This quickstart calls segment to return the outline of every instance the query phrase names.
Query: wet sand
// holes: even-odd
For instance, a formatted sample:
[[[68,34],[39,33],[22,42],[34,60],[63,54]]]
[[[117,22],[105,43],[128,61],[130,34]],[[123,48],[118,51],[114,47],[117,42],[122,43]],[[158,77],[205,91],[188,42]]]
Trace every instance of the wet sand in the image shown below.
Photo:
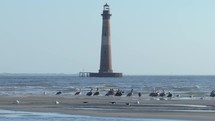
[[[69,96],[71,97],[63,96],[57,96],[43,95],[41,96],[24,96],[22,97],[18,96],[14,97],[10,96],[0,96],[0,109],[11,110],[23,111],[44,112],[51,112],[68,114],[77,115],[96,116],[107,117],[119,117],[130,118],[128,117],[137,118],[144,118],[173,119],[192,120],[207,121],[205,120],[211,121],[215,121],[215,100],[213,99],[208,100],[192,99],[181,100],[173,99],[161,100],[158,98],[152,99],[154,98],[150,98],[126,97],[118,97],[96,96],[92,97],[84,96]],[[18,104],[14,103],[18,99],[20,103]],[[57,100],[60,104],[55,104]]]

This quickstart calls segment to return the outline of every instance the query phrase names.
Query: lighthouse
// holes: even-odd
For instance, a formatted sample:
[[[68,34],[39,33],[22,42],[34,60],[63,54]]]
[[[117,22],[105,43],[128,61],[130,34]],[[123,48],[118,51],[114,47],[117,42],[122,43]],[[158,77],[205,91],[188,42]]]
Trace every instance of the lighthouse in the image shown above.
[[[100,68],[99,73],[111,73],[113,72],[112,67],[111,49],[111,38],[110,25],[110,21],[111,13],[110,15],[109,5],[105,4],[103,10],[103,14],[101,14],[103,19],[102,30],[101,48],[100,63]]]
[[[100,62],[100,68],[98,73],[90,73],[90,77],[122,77],[122,73],[114,73],[112,67],[112,60],[111,43],[111,36],[110,23],[110,19],[112,14],[110,14],[110,8],[108,4],[106,3],[103,8],[102,19],[103,23],[102,24],[102,28],[101,45]]]

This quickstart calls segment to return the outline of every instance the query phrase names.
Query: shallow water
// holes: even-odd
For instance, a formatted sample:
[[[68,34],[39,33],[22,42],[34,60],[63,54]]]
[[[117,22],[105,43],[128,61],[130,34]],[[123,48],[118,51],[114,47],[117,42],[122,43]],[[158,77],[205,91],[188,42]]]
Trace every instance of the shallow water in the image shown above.
[[[0,121],[186,121],[184,120],[173,120],[159,119],[155,119],[131,118],[122,118],[104,117],[99,117],[83,116],[73,115],[69,115],[54,113],[42,113],[30,112],[16,111],[0,110]]]
[[[99,88],[101,95],[105,95],[110,88],[124,90],[125,93],[128,93],[132,89],[134,89],[134,95],[141,91],[146,97],[151,92],[152,92],[154,88],[159,91],[166,90],[167,92],[170,91],[176,95],[180,95],[186,97],[190,96],[199,97],[208,97],[211,91],[214,90],[215,84],[215,76],[126,76],[122,78],[86,78],[74,76],[27,76],[6,76],[0,75],[0,95],[40,95],[44,92],[49,95],[54,95],[58,91],[62,91],[64,95],[71,96],[77,91],[81,88],[82,90],[82,94],[86,94],[91,88]]]

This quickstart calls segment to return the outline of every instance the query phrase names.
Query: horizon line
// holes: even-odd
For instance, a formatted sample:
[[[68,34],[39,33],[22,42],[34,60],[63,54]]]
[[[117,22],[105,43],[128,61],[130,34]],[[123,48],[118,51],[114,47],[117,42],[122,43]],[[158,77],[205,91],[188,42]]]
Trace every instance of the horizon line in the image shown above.
[[[124,76],[215,76],[215,74],[124,74]],[[5,73],[0,73],[0,75],[54,75],[52,76],[57,75],[68,75],[75,76],[80,74],[78,73],[11,73],[3,72]]]

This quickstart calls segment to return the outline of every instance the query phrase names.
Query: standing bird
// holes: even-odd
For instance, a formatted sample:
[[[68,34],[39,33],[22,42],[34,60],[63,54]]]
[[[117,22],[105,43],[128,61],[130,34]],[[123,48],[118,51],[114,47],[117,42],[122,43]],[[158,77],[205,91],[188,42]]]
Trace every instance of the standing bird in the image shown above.
[[[142,95],[140,91],[138,94],[138,97],[141,97]]]
[[[18,100],[14,101],[14,104],[19,104],[20,102],[21,101]]]
[[[159,92],[156,92],[155,89],[156,88],[154,88],[152,93],[148,94],[150,95],[148,96],[155,97],[159,96]]]
[[[166,96],[165,90],[163,90],[162,94],[161,92],[159,96],[163,97]]]
[[[55,94],[57,95],[61,95],[62,93],[63,92],[59,91]]]
[[[115,95],[116,96],[122,96],[123,91],[122,93],[122,91],[118,89]]]
[[[169,91],[167,97],[172,97],[174,95],[170,92]]]
[[[130,106],[130,103],[125,103],[126,105]]]
[[[214,90],[210,93],[210,97],[215,97],[215,90]]]
[[[126,95],[129,97],[133,95],[133,89],[131,89],[131,91]]]
[[[93,93],[92,92],[93,89],[91,88],[90,92],[89,92],[85,95],[89,96],[92,96]]]
[[[60,103],[57,101],[55,101],[55,104],[58,105]]]
[[[114,94],[114,89],[110,89],[106,94],[105,96],[115,95]]]
[[[75,95],[81,95],[81,89],[78,89],[80,90],[76,92]]]
[[[43,95],[46,95],[46,92],[43,92]]]
[[[98,87],[96,91],[93,95],[94,96],[98,96],[100,94],[98,90],[100,89]]]

